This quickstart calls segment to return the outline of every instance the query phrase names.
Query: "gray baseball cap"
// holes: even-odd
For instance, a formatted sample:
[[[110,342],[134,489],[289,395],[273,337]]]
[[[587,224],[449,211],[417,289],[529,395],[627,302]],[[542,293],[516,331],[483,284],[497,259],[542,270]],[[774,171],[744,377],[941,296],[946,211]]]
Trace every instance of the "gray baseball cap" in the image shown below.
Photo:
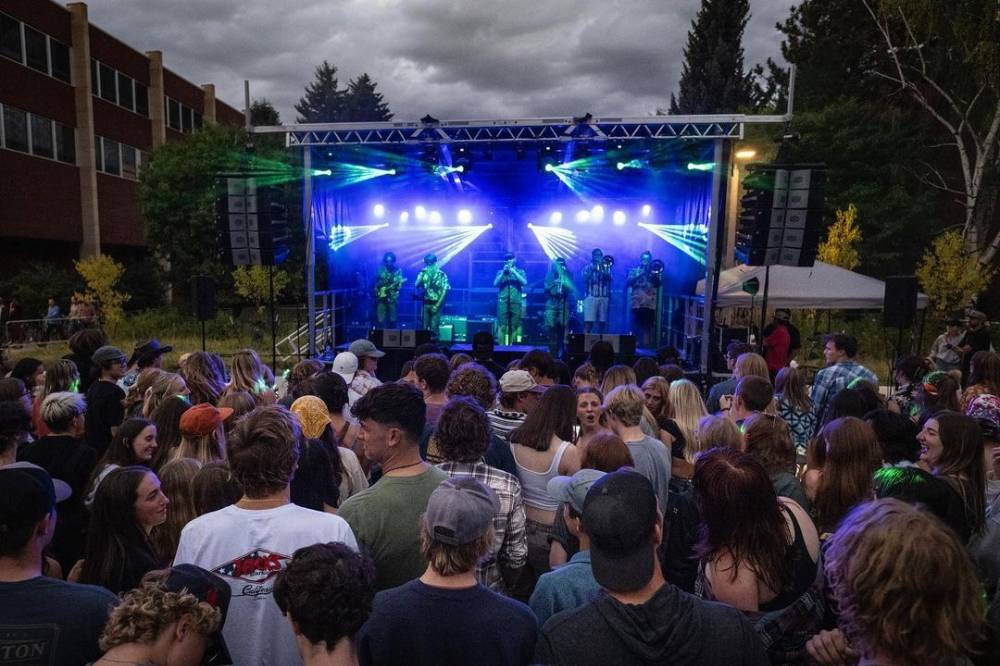
[[[105,362],[112,361],[119,361],[124,365],[126,362],[126,356],[122,350],[113,346],[107,345],[99,348],[92,354],[92,361],[99,365]]]
[[[378,350],[374,343],[365,339],[358,339],[351,343],[349,350],[359,358],[365,357],[380,358],[385,356],[385,352]]]
[[[581,469],[572,476],[556,476],[547,483],[547,491],[554,498],[561,502],[568,503],[576,513],[582,515],[583,507],[587,493],[597,479],[603,477],[606,473],[602,471],[593,469]]]
[[[463,475],[447,479],[436,488],[429,498],[425,518],[431,538],[435,541],[450,545],[462,545],[474,541],[483,535],[500,509],[500,504],[493,490],[472,477]]]

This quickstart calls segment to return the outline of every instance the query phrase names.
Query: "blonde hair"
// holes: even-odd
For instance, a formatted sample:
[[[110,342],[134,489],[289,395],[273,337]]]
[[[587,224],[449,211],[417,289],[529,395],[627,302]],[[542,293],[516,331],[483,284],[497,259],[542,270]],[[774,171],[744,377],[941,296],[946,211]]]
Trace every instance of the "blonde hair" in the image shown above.
[[[592,388],[599,389],[600,377],[596,368],[589,362],[585,362],[576,369],[573,375],[572,381],[575,388],[580,388],[575,382],[579,381],[579,383]]]
[[[700,419],[708,414],[705,404],[695,384],[688,379],[679,379],[671,383],[669,396],[673,414],[673,419],[683,434],[686,442],[694,441]],[[685,457],[693,461],[693,453],[689,454],[690,447],[685,446]]]
[[[130,643],[150,645],[171,625],[189,614],[197,631],[206,637],[219,630],[222,620],[221,611],[187,592],[170,592],[164,586],[170,570],[160,570],[148,573],[139,587],[126,593],[120,602],[113,608],[99,641],[99,649],[104,653],[117,646]]]
[[[181,531],[186,524],[198,515],[195,509],[193,494],[193,480],[202,466],[201,462],[192,458],[177,458],[164,464],[158,474],[161,481],[161,490],[170,501],[167,519],[164,523],[153,528],[150,537],[157,554],[166,562],[172,561],[176,553]]]
[[[654,376],[649,378],[641,385],[642,391],[649,390],[659,395],[661,399],[661,410],[660,414],[653,414],[654,417],[664,416],[671,417],[670,388],[670,384],[663,376]]]
[[[124,407],[127,416],[138,405],[142,404],[148,389],[150,389],[159,377],[167,373],[161,369],[153,367],[148,367],[139,371],[135,382],[130,388],[126,397]],[[145,416],[145,414],[136,414],[141,415]]]
[[[182,434],[181,442],[174,452],[171,460],[182,458],[192,458],[204,464],[215,461],[227,461],[226,451],[225,436],[222,423],[211,432],[205,436],[191,437]]]
[[[157,373],[151,373],[152,381],[147,390],[143,390],[143,399],[142,415],[149,419],[153,413],[166,398],[186,393],[188,388],[185,379],[180,374],[159,370]],[[144,373],[153,368],[151,368],[143,371]]]
[[[45,363],[45,382],[41,397],[43,399],[52,393],[73,390],[72,384],[80,380],[79,370],[74,362],[68,359],[59,359]]]
[[[738,356],[733,371],[735,378],[739,379],[750,376],[755,376],[770,380],[770,376],[766,361],[763,356],[752,352],[747,352]]]
[[[241,349],[234,354],[231,364],[231,381],[226,392],[245,391],[253,395],[260,405],[270,404],[274,403],[273,394],[268,378],[270,373],[266,369],[257,352],[251,349]]]
[[[603,405],[604,413],[614,417],[627,427],[639,426],[646,410],[642,391],[634,384],[628,384],[614,388],[606,395]]]
[[[215,359],[207,352],[198,351],[191,353],[185,358],[180,366],[180,374],[185,380],[191,392],[191,404],[197,404],[205,402],[215,405],[219,397],[225,389],[224,379],[221,374],[221,368],[217,367]]]
[[[689,450],[692,459],[700,453],[707,451],[713,448],[729,448],[740,451],[743,449],[743,436],[736,424],[730,418],[714,415],[706,415],[699,420],[693,443],[689,439],[689,444],[685,448],[685,455],[687,459]]]
[[[985,610],[980,587],[972,562],[954,533],[936,518],[923,510],[896,499],[886,498],[862,504],[849,514],[829,541],[825,556],[825,569],[832,593],[840,609],[839,625],[852,645],[862,653],[880,652],[902,663],[944,664],[975,653],[977,644],[984,634]]]
[[[494,530],[491,524],[480,537],[468,543],[459,545],[450,545],[434,541],[430,534],[426,521],[426,517],[421,517],[420,526],[420,542],[421,552],[431,568],[441,576],[452,576],[469,571],[476,567],[479,561],[492,551],[495,539]]]
[[[625,385],[635,385],[637,380],[634,370],[630,367],[625,365],[612,365],[605,373],[600,387],[603,394],[607,397],[614,388]]]

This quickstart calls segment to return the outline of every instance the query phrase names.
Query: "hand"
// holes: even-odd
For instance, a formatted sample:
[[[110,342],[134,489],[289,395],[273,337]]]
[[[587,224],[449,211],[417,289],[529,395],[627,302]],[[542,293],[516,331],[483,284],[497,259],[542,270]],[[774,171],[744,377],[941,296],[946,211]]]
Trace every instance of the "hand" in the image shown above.
[[[849,666],[856,663],[859,656],[857,652],[851,648],[840,629],[835,629],[831,631],[821,631],[810,639],[806,644],[806,649],[811,658],[817,663],[832,666]]]

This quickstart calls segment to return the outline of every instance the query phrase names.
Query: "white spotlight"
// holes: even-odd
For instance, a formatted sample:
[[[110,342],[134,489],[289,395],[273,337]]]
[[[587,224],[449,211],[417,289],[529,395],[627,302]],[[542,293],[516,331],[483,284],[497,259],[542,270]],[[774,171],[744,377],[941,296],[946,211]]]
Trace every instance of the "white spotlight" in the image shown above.
[[[625,226],[627,218],[626,214],[622,211],[619,210],[614,212],[613,217],[613,221],[614,225],[619,226]]]
[[[604,211],[603,206],[599,205],[595,205],[591,210],[591,219],[595,222],[602,222],[604,215]]]
[[[591,215],[590,211],[584,210],[579,210],[575,215],[576,222],[581,223],[585,223],[589,221]]]
[[[380,219],[384,217],[386,210],[384,205],[380,203],[374,205],[373,210],[373,214],[375,217]]]
[[[414,212],[415,218],[420,221],[425,220],[427,216],[427,212],[424,206],[419,205],[415,207]]]
[[[408,211],[404,211],[400,213],[399,220],[400,223],[407,223],[409,220],[410,215]]]
[[[428,218],[430,223],[436,225],[442,223],[442,216],[440,212],[436,211],[431,211]]]
[[[460,224],[466,225],[472,222],[473,216],[471,211],[467,209],[460,209],[457,214],[457,218]]]
[[[649,204],[645,204],[644,206],[643,204],[641,211],[643,216],[645,217],[649,217],[651,213],[652,209],[650,205]]]
[[[549,219],[549,223],[552,225],[557,225],[561,224],[563,218],[562,213],[558,211],[555,211],[550,214]]]

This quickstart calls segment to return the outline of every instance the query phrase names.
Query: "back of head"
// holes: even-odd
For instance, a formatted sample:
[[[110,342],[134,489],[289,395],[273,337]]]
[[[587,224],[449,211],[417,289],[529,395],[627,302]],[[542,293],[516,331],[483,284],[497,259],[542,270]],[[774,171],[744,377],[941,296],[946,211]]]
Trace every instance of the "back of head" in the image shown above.
[[[920,381],[931,369],[928,365],[927,360],[921,357],[913,355],[900,356],[896,361],[895,367],[895,371],[907,383]]]
[[[183,436],[180,429],[180,421],[183,414],[192,406],[186,397],[178,395],[173,395],[167,397],[153,412],[150,419],[157,427],[157,440],[158,446],[155,459],[157,465],[168,459],[181,442]]]
[[[993,394],[1000,394],[1000,353],[985,350],[974,353],[970,362],[969,385],[983,385]]]
[[[80,384],[80,375],[77,366],[71,359],[56,359],[45,364],[45,384],[43,394],[48,395],[54,392],[67,391],[78,391]]]
[[[906,467],[885,467],[876,471],[873,479],[874,497],[879,498],[894,498],[927,509],[958,534],[962,529],[965,521],[964,510],[960,499],[945,481],[916,466]]]
[[[920,454],[920,445],[917,439],[918,429],[916,425],[909,417],[884,409],[878,409],[865,414],[864,419],[871,427],[875,435],[881,451],[882,460],[889,464],[895,464],[903,461],[916,462]]]
[[[573,372],[573,386],[588,386],[598,388],[600,383],[600,377],[595,367],[588,362],[584,362]]]
[[[195,511],[198,516],[227,507],[239,500],[243,495],[242,487],[232,474],[227,463],[219,461],[204,464],[196,473],[192,482],[192,492]]]
[[[19,402],[11,401],[0,401],[0,457],[15,454],[18,446],[28,441],[32,429],[30,416]]]
[[[918,394],[918,399],[926,415],[935,413],[942,410],[958,411],[960,409],[959,400],[960,383],[948,372],[934,371],[925,376],[922,381],[921,388]]]
[[[11,373],[11,377],[21,379],[30,389],[34,389],[32,377],[37,370],[43,366],[42,361],[36,358],[30,357],[23,357],[17,361]]]
[[[302,436],[298,421],[290,411],[280,405],[270,405],[257,408],[241,419],[232,432],[226,443],[229,465],[234,477],[241,485],[247,497],[262,498],[280,491],[288,486],[299,458]]]
[[[973,654],[985,631],[981,591],[972,563],[957,537],[932,515],[896,499],[880,499],[860,505],[849,514],[829,541],[824,565],[834,598],[840,607],[839,625],[850,643],[860,653],[881,655],[895,663],[934,664],[956,663]]]
[[[674,364],[669,364],[665,365],[661,365],[659,371],[661,376],[669,383],[684,378],[685,374],[683,369],[681,366]]]
[[[96,350],[108,343],[107,338],[103,331],[97,328],[85,328],[71,335],[68,341],[68,348],[75,354],[89,359]]]
[[[633,367],[636,378],[636,384],[642,386],[647,379],[655,376],[659,376],[659,366],[654,358],[650,357],[641,357],[634,362]]]
[[[296,364],[291,370],[288,377],[289,392],[294,391],[295,387],[302,382],[318,374],[323,371],[324,367],[323,363],[316,359],[304,359]]]
[[[479,462],[485,454],[489,445],[491,432],[488,418],[482,407],[470,397],[460,397],[451,398],[442,411],[434,435],[441,453],[445,460],[451,462]]]
[[[556,373],[553,366],[554,359],[549,352],[541,349],[532,349],[525,354],[522,358],[519,365],[520,369],[526,370],[532,374],[537,379],[541,378],[556,379]]]
[[[341,414],[344,407],[349,401],[347,384],[339,374],[332,372],[324,371],[306,380],[299,386],[296,398],[306,395],[314,395],[323,400],[330,414]]]
[[[496,382],[491,373],[482,366],[476,363],[465,363],[457,368],[451,373],[446,386],[446,393],[449,398],[464,396],[470,397],[477,401],[484,410],[492,408],[496,398],[497,387]]]
[[[430,353],[419,356],[414,363],[414,371],[418,379],[426,383],[428,392],[436,394],[444,392],[450,373],[450,369],[447,357],[439,353]]]
[[[612,389],[605,397],[603,406],[605,414],[615,418],[626,427],[634,427],[639,426],[643,413],[643,409],[645,405],[643,393],[639,387],[633,384],[625,384]]]
[[[479,331],[473,335],[472,348],[473,356],[477,358],[487,358],[493,354],[495,342],[493,335],[487,331]]]
[[[156,561],[149,539],[137,520],[135,508],[139,486],[150,470],[142,466],[129,466],[115,469],[106,476],[97,488],[92,505],[83,567],[79,582],[104,586],[114,591],[120,591],[124,582],[123,577],[126,565],[141,566],[144,558],[149,565]]]
[[[857,339],[850,335],[843,333],[833,333],[825,337],[824,343],[832,342],[834,347],[845,354],[847,358],[852,359],[857,355],[858,349]]]
[[[801,369],[787,366],[779,370],[775,378],[775,395],[779,396],[796,410],[800,412],[807,412],[811,410],[812,404],[807,391],[805,372]]]
[[[512,432],[510,438],[512,442],[542,451],[548,450],[553,435],[564,441],[573,441],[573,427],[576,423],[577,396],[574,390],[567,386],[556,385],[547,389],[541,398],[537,407],[528,414],[523,424]]]
[[[472,571],[493,546],[494,532],[494,518],[500,510],[500,504],[493,490],[471,476],[461,475],[444,480],[431,494],[420,527],[421,550],[431,569],[441,576],[452,576]]]
[[[27,391],[25,384],[22,380],[14,377],[7,377],[5,378],[0,378],[0,401],[12,401],[19,400]]]
[[[707,415],[699,420],[694,443],[685,448],[692,448],[692,457],[700,453],[715,448],[728,448],[739,451],[743,449],[744,444],[743,435],[735,422],[725,416]]]
[[[581,468],[598,470],[606,472],[612,472],[625,467],[634,467],[634,461],[626,443],[616,435],[606,432],[599,432],[588,441],[581,458]]]
[[[824,416],[824,422],[828,423],[836,419],[851,417],[860,419],[872,409],[865,397],[860,391],[850,388],[844,388],[836,393],[830,401]]]
[[[624,365],[613,365],[604,374],[601,386],[602,393],[607,396],[614,388],[625,385],[636,385],[636,376],[634,371],[631,367]]]
[[[41,403],[40,414],[43,421],[53,433],[62,433],[68,431],[76,417],[86,413],[86,402],[82,394],[67,392],[57,392],[47,396]]]
[[[770,376],[766,361],[763,356],[752,352],[746,352],[737,357],[734,369],[734,375],[737,379],[749,377],[753,376],[769,380]]]
[[[404,434],[408,444],[416,446],[422,436],[426,422],[426,409],[422,393],[414,386],[403,383],[389,383],[371,389],[352,406],[352,414],[361,422],[369,420],[385,426],[398,427]]]
[[[603,374],[614,363],[615,355],[614,349],[609,341],[601,340],[594,343],[590,351],[588,361],[597,369],[599,373]]]
[[[214,405],[225,388],[225,381],[223,370],[219,368],[216,360],[209,352],[195,351],[188,356],[180,369],[180,373],[184,378],[191,392],[191,401],[194,405],[205,401]]]
[[[782,473],[795,473],[796,452],[790,428],[784,420],[774,415],[757,413],[747,417],[744,427],[745,450],[761,463],[770,476]]]
[[[735,394],[742,402],[745,409],[752,412],[758,412],[766,409],[773,399],[774,395],[773,388],[769,380],[755,375],[740,378]]]
[[[821,446],[825,444],[825,459],[814,505],[817,511],[819,526],[823,531],[832,531],[853,506],[871,497],[873,473],[881,466],[881,458],[874,432],[868,424],[856,417],[842,417],[829,422],[821,431]]]

